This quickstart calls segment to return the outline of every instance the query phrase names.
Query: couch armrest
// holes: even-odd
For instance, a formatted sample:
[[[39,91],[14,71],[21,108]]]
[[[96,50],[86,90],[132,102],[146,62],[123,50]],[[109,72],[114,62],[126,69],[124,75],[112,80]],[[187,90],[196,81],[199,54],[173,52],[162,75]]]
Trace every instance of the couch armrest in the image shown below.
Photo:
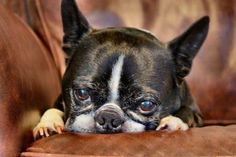
[[[52,105],[60,91],[60,83],[59,74],[53,61],[49,53],[29,28],[20,20],[9,11],[7,10],[0,4],[0,79],[0,152],[1,156],[17,156],[32,140],[32,129],[39,120],[41,113]]]
[[[165,132],[149,132],[130,134],[132,133],[108,134],[89,134],[85,135],[68,133],[53,136],[39,140],[33,143],[27,150],[28,151],[23,153],[20,155],[26,157],[31,156],[53,156],[57,157],[66,156],[92,156],[98,156],[102,157],[115,156],[119,157],[142,156],[154,157],[161,156],[225,156],[236,155],[236,125],[230,125],[228,126],[211,126],[200,128],[193,128],[187,131]]]

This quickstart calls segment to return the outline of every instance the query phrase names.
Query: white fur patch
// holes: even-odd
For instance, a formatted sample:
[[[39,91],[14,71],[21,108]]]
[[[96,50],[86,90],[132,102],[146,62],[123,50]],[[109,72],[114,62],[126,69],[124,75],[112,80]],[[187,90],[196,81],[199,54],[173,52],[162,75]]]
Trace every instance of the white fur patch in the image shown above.
[[[123,63],[124,59],[124,55],[120,55],[122,56],[119,56],[118,60],[114,66],[113,67],[111,77],[109,82],[110,96],[110,100],[111,102],[115,102],[119,97],[119,93],[118,92],[121,74],[122,72]]]
[[[73,123],[71,124],[69,124],[69,123],[71,119],[69,118],[66,123],[66,129],[72,130],[78,132],[85,132],[83,133],[90,132],[95,132],[95,127],[94,114],[90,113],[88,114],[82,114],[78,116],[75,118]]]
[[[166,130],[171,131],[182,130],[184,131],[189,129],[188,125],[181,120],[180,118],[173,116],[168,116],[162,119],[161,120],[159,125],[156,130]]]
[[[145,131],[145,126],[142,124],[136,122],[132,120],[127,120],[122,126],[122,132],[141,132]]]

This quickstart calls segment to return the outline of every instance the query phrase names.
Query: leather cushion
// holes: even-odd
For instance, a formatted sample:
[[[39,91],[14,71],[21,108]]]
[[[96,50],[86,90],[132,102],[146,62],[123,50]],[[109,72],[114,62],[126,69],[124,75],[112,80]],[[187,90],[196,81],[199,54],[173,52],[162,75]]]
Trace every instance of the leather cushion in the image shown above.
[[[225,127],[221,126],[210,126],[201,128],[197,128],[191,129],[185,132],[184,131],[170,132],[149,132],[133,134],[125,134],[127,133],[109,135],[107,134],[97,134],[83,135],[77,134],[65,133],[61,135],[56,135],[36,141],[27,150],[27,152],[22,153],[22,156],[32,156],[47,153],[53,156],[61,154],[68,155],[80,155],[115,156],[154,156],[152,157],[161,156],[205,156],[228,155],[236,155],[236,125],[230,125]]]
[[[60,83],[59,74],[53,61],[49,53],[31,30],[19,19],[0,4],[0,112],[0,156],[17,156],[28,144],[32,142],[32,129],[37,123],[43,111],[53,105],[60,92]]]

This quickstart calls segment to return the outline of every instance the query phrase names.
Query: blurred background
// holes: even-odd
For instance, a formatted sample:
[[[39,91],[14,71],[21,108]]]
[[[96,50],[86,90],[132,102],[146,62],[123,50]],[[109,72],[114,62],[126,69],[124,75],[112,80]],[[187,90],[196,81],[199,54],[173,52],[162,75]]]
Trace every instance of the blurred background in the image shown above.
[[[140,28],[149,30],[155,34],[157,38],[164,42],[168,42],[180,34],[190,26],[194,22],[201,17],[205,15],[209,15],[211,20],[208,37],[194,61],[191,73],[187,78],[191,90],[204,115],[205,119],[212,122],[222,120],[229,122],[236,119],[236,48],[235,44],[236,40],[236,1],[232,0],[180,0],[176,1],[170,0],[76,0],[80,9],[94,28],[101,28],[113,26],[123,27],[124,26]],[[32,29],[46,47],[53,58],[58,69],[59,74],[61,77],[65,69],[63,53],[61,47],[61,41],[63,36],[61,23],[60,10],[60,0],[0,0],[8,9],[12,11]]]

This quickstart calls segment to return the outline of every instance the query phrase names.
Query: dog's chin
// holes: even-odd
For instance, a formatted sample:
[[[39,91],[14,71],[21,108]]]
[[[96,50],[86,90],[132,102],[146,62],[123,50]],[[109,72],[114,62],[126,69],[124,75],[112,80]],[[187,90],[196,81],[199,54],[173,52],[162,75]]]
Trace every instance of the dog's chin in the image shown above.
[[[128,118],[126,118],[126,120],[120,127],[110,130],[106,130],[101,127],[102,126],[97,125],[94,119],[94,115],[93,113],[89,113],[87,114],[82,114],[73,119],[69,118],[68,119],[66,122],[65,126],[65,130],[69,132],[88,133],[101,133],[105,134],[114,133],[119,133],[123,132],[130,133],[141,132],[145,131],[145,125],[142,124],[134,121]]]

